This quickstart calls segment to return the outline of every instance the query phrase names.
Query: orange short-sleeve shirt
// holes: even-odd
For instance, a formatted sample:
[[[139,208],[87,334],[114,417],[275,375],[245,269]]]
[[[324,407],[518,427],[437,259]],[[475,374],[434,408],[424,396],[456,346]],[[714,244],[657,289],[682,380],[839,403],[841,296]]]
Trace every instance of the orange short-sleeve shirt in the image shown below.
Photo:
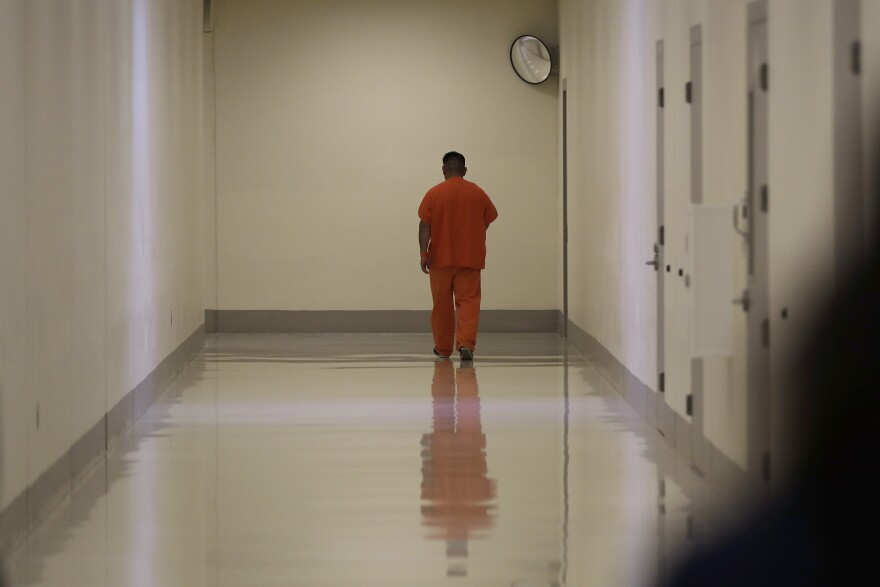
[[[480,269],[485,268],[487,226],[497,218],[498,212],[486,193],[477,185],[460,177],[453,177],[428,190],[418,210],[419,218],[424,222],[431,225],[431,238],[429,248],[429,263],[431,267],[464,267]]]

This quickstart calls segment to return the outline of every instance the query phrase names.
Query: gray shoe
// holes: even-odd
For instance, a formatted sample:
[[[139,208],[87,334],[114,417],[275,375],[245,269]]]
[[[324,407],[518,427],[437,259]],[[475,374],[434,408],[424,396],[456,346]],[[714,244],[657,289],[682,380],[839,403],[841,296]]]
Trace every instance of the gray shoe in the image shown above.
[[[460,357],[462,362],[469,362],[473,361],[473,351],[465,347],[460,347]]]
[[[443,355],[438,352],[436,348],[434,348],[433,351],[434,356],[440,359],[447,359],[450,357],[447,355]]]

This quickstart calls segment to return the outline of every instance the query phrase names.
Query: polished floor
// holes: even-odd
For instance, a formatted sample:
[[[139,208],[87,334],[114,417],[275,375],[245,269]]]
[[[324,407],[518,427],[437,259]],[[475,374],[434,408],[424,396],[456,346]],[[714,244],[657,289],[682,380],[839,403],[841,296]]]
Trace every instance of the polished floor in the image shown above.
[[[431,356],[431,337],[419,335],[232,335],[209,338],[206,349],[8,562],[10,585],[140,587],[199,586],[445,586],[518,587],[651,585],[689,546],[718,499],[609,385],[601,370],[554,335],[487,335],[482,334],[473,367]]]

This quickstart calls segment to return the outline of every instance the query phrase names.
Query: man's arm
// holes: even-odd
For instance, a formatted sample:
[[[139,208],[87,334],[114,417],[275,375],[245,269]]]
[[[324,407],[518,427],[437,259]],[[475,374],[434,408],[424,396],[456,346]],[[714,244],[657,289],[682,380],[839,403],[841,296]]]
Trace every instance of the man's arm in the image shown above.
[[[489,197],[483,192],[486,209],[485,210],[485,215],[486,229],[488,230],[490,224],[494,222],[497,218],[498,214],[497,210]]]
[[[420,265],[423,273],[429,273],[428,260],[428,254],[427,256],[431,235],[431,225],[420,220],[419,225],[419,240],[421,261]]]

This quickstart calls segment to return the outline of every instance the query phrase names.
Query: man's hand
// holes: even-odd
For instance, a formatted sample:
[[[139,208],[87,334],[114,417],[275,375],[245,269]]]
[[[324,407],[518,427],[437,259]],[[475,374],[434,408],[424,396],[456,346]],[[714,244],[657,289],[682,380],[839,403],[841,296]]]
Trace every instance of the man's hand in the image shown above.
[[[431,233],[431,225],[423,221],[419,221],[419,240],[421,259],[420,267],[423,273],[428,274],[429,272],[429,265],[427,252],[429,248]]]

